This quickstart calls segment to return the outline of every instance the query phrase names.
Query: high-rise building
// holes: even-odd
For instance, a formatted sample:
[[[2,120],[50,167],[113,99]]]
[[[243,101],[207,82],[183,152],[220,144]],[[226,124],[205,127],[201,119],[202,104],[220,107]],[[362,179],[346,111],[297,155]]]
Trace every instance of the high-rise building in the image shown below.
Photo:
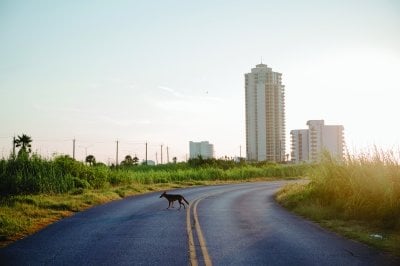
[[[248,160],[264,161],[264,160],[277,162],[285,160],[285,98],[284,87],[281,80],[282,73],[273,72],[267,65],[261,63],[252,68],[251,72],[245,74],[245,87],[246,131],[246,151]]]
[[[308,129],[294,130],[290,131],[292,144],[291,147],[291,161],[296,163],[303,162],[317,161],[320,159],[321,153],[325,150],[329,152],[336,158],[343,158],[344,154],[344,127],[341,125],[325,125],[323,120],[307,120]]]
[[[189,144],[190,158],[196,158],[200,155],[203,159],[207,159],[214,158],[214,146],[207,141],[196,142],[190,141]]]
[[[309,133],[308,129],[301,129],[299,130],[293,130],[290,132],[291,136],[291,160],[293,161],[300,162],[304,162],[309,160]]]

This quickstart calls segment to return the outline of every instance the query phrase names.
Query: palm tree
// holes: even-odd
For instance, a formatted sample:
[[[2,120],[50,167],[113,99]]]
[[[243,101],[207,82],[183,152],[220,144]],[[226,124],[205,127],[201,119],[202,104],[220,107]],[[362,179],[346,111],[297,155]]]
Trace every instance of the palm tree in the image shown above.
[[[90,166],[94,165],[96,162],[95,157],[92,155],[88,155],[85,160],[86,163],[89,163]]]
[[[121,165],[131,165],[133,164],[133,160],[131,156],[130,155],[126,155],[125,158],[121,163]]]
[[[133,157],[132,161],[134,165],[138,165],[139,159],[136,155],[135,157]]]
[[[23,154],[27,154],[31,152],[31,144],[30,144],[32,141],[31,137],[25,134],[22,134],[22,136],[18,136],[15,140],[14,142],[16,147],[20,147],[20,149],[18,153],[18,157],[19,156]]]

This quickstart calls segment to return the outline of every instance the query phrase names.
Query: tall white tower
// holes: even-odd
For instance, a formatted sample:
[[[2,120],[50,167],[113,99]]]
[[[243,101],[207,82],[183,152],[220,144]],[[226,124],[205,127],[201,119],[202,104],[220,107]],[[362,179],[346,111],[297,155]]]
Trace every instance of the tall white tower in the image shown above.
[[[281,81],[282,73],[273,72],[272,69],[261,63],[251,70],[251,73],[245,74],[246,129],[246,151],[248,160],[264,161],[264,160],[277,162],[285,160],[285,101],[284,86]]]

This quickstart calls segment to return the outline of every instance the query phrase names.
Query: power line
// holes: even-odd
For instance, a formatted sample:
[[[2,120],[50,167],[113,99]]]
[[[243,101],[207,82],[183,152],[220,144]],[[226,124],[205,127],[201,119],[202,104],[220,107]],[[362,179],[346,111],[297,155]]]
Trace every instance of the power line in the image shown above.
[[[35,142],[66,142],[71,140],[69,139],[38,139],[36,138],[32,140]]]
[[[119,165],[119,155],[121,147],[123,151],[129,151],[129,153],[138,156],[144,157],[144,161],[153,160],[154,156],[149,156],[149,151],[152,155],[155,150],[158,151],[156,155],[157,163],[165,163],[170,161],[169,155],[170,151],[170,147],[167,147],[167,158],[165,158],[165,154],[163,150],[166,146],[162,143],[158,142],[131,140],[127,139],[122,141],[119,138],[117,142],[117,147],[115,146],[116,142],[111,140],[103,141],[99,139],[94,140],[90,140],[83,138],[74,137],[68,138],[49,138],[41,137],[32,139],[33,150],[38,154],[42,154],[43,156],[50,157],[62,154],[71,156],[74,159],[79,159],[84,156],[88,156],[90,154],[106,157],[102,155],[108,155],[108,157],[112,157],[112,150],[116,148],[114,155],[115,161]],[[3,150],[10,145],[10,153],[17,154],[18,150],[14,142],[14,137],[9,137],[2,135],[0,138],[1,147]],[[17,139],[17,135],[15,135],[15,139]],[[5,141],[7,141],[7,145],[5,145]],[[160,144],[161,146],[161,154],[160,151]]]

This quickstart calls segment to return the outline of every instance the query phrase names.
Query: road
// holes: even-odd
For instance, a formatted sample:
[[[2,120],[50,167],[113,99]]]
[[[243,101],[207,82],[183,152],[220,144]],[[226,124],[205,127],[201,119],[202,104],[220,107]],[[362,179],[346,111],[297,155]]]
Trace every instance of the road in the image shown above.
[[[169,203],[163,198],[159,198],[160,193],[152,193],[123,199],[92,208],[55,223],[37,233],[0,250],[0,264],[5,265],[229,265],[400,265],[400,260],[381,253],[364,245],[341,237],[288,212],[274,202],[273,195],[285,182],[271,182],[253,183],[180,189],[170,192],[183,194],[190,203],[189,209],[177,211],[177,202],[174,209],[165,210]]]

